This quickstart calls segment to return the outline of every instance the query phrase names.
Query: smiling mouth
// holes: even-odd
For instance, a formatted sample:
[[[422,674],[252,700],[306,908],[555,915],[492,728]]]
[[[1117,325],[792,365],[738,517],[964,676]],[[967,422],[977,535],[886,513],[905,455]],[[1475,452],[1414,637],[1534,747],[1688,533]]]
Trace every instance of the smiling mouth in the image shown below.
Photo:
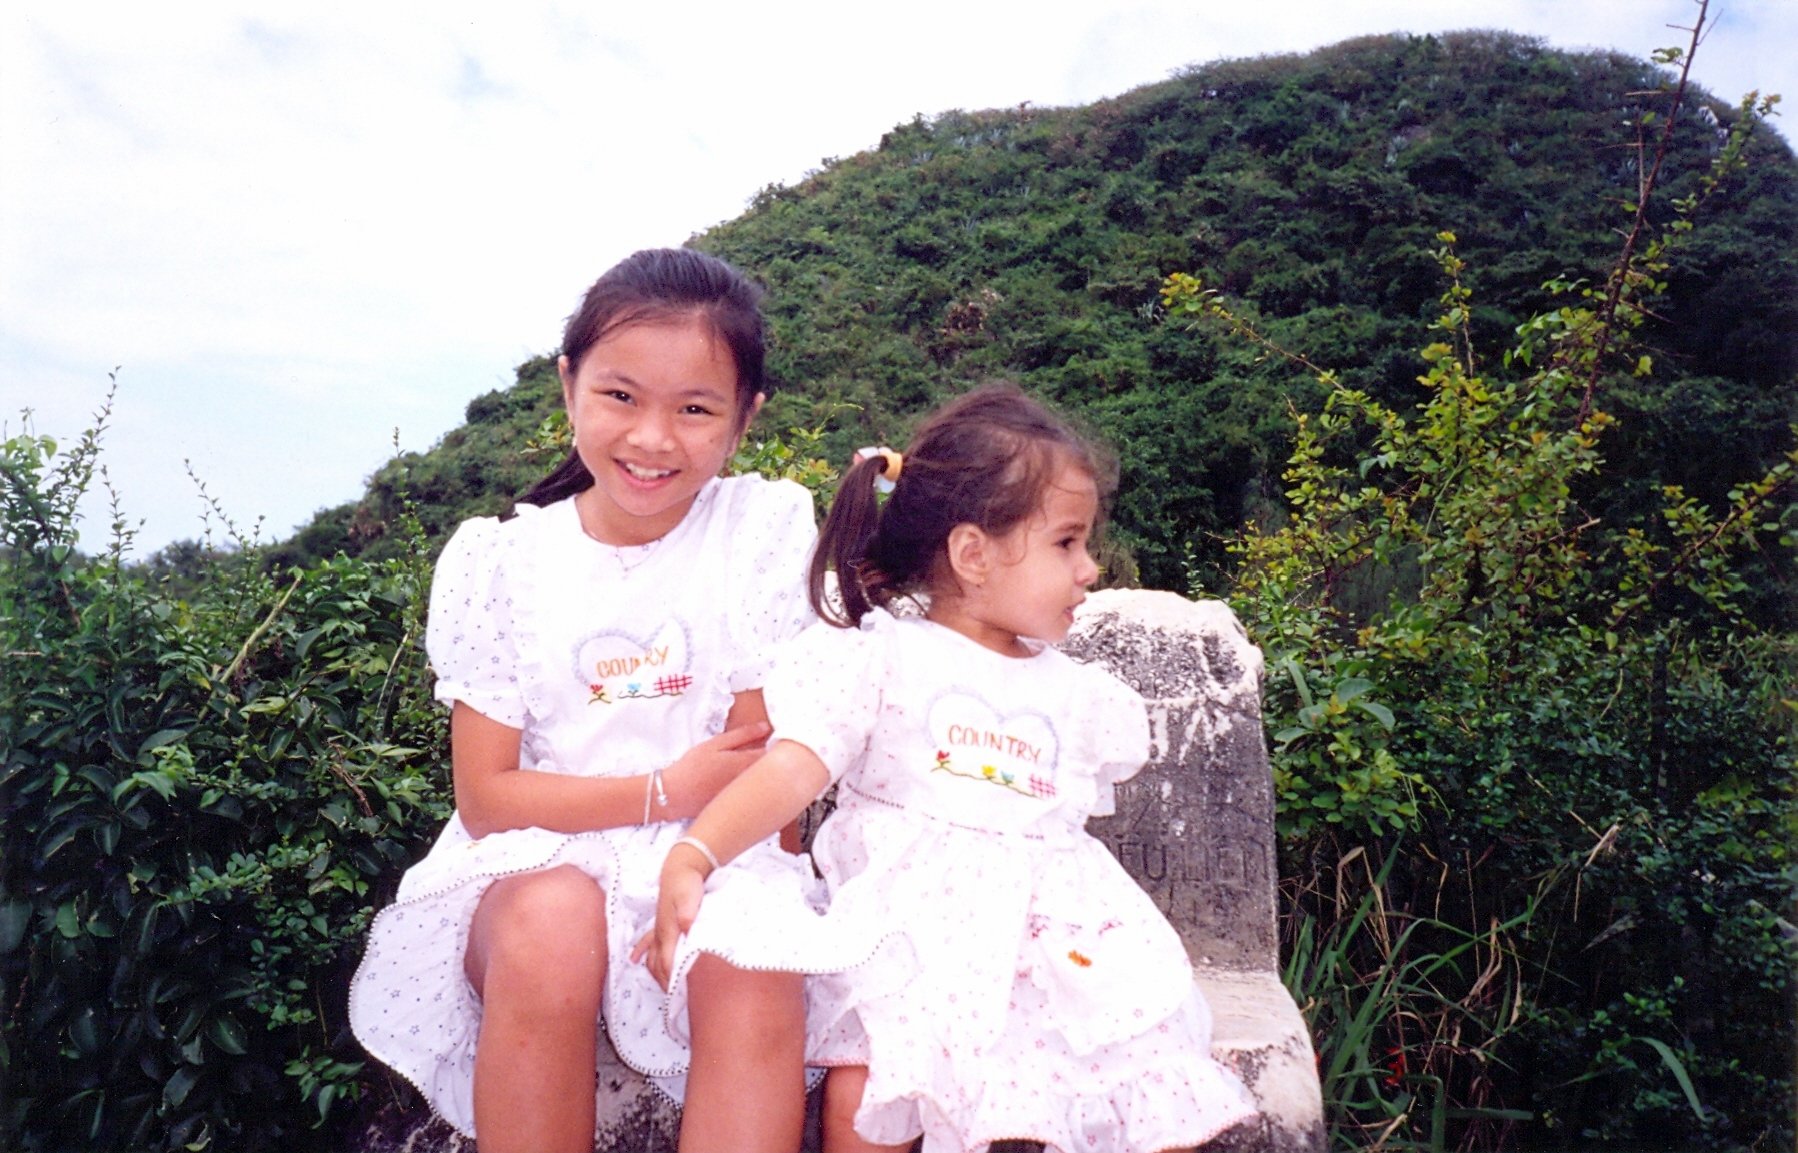
[[[625,462],[620,462],[622,469],[635,479],[646,481],[654,481],[664,479],[673,475],[675,470],[667,469],[652,469]]]

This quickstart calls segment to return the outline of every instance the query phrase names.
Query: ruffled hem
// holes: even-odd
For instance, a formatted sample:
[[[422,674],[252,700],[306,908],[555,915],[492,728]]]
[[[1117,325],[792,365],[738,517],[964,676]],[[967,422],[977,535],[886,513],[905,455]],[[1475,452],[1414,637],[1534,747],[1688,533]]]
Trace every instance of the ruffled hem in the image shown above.
[[[455,819],[428,856],[402,883],[403,896],[374,919],[365,956],[351,983],[349,1008],[353,1032],[368,1052],[411,1082],[445,1121],[464,1134],[473,1136],[472,1070],[482,1008],[461,968],[474,912],[493,881],[562,865],[578,867],[606,891],[609,965],[602,997],[602,1025],[620,1059],[677,1105],[683,1097],[689,1057],[684,977],[699,952],[709,952],[747,968],[778,968],[777,957],[744,927],[771,919],[796,924],[815,917],[821,889],[804,860],[785,853],[771,842],[756,847],[719,873],[718,892],[709,896],[684,951],[672,994],[660,990],[644,966],[628,961],[630,949],[653,923],[659,864],[685,824],[671,824],[566,835],[526,828],[471,841]]]
[[[703,955],[712,955],[743,971],[782,972],[813,976],[842,973],[865,966],[899,936],[893,929],[854,933],[828,929],[822,884],[813,879],[803,887],[763,870],[751,872],[728,867],[711,875],[700,914],[678,947],[662,1018],[669,1035],[686,1045],[690,1043],[687,1013],[687,978],[693,964]],[[804,902],[793,899],[796,887],[806,893]],[[804,858],[789,858],[808,871]]]
[[[461,969],[476,907],[489,886],[498,880],[566,864],[576,865],[610,893],[616,872],[616,853],[603,833],[564,836],[539,829],[515,830],[474,841],[454,816],[429,855],[403,878],[400,897],[376,916],[370,930],[368,947],[350,985],[349,1014],[352,1030],[365,1050],[413,1084],[439,1117],[465,1136],[473,1137],[473,1063],[481,1013],[480,1002]]]
[[[1135,1038],[1079,1059],[1039,1040],[1025,1045],[1006,1043],[979,1057],[976,1069],[940,1054],[878,1042],[883,1030],[876,1026],[870,1078],[855,1124],[866,1140],[895,1145],[923,1134],[926,1153],[977,1149],[1001,1139],[1032,1140],[1069,1153],[1143,1153],[1198,1145],[1255,1114],[1254,1104],[1235,1075],[1208,1056],[1198,1037],[1203,1006],[1196,994],[1186,1010]]]
[[[814,982],[807,1051],[826,1064],[866,1063],[871,1075],[857,1129],[866,1140],[896,1144],[926,1133],[929,1149],[958,1150],[1005,1138],[1031,1139],[1069,1150],[1144,1151],[1195,1144],[1253,1114],[1244,1089],[1210,1054],[1210,1018],[1178,934],[1103,846],[1084,836],[1055,841],[964,830],[886,806],[868,804],[852,796],[823,828],[813,850],[834,891],[827,919],[832,927],[903,924],[911,957],[884,954],[855,973],[822,976]]]

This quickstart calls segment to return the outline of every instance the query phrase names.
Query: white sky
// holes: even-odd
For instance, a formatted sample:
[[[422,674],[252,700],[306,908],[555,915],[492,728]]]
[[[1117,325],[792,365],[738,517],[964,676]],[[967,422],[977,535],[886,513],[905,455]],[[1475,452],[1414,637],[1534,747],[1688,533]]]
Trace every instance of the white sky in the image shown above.
[[[13,435],[29,407],[36,431],[72,441],[102,400],[114,365],[121,380],[103,456],[142,554],[203,532],[202,501],[185,461],[242,530],[282,539],[317,510],[353,499],[394,447],[422,451],[458,424],[469,399],[511,382],[514,365],[557,344],[561,322],[597,273],[636,248],[672,244],[740,214],[760,187],[795,182],[825,159],[871,149],[894,124],[952,109],[1081,104],[1160,80],[1185,64],[1310,49],[1368,33],[1495,28],[1539,36],[1558,48],[1612,48],[1639,56],[1685,40],[1694,0],[1269,0],[1255,5],[1208,0],[918,0],[880,6],[821,0],[648,3],[184,3],[169,5],[13,0],[0,15],[0,423]],[[1693,73],[1707,90],[1732,104],[1751,88],[1787,95],[1786,139],[1798,110],[1798,1],[1718,0]],[[87,503],[84,547],[104,548],[111,519],[101,493]]]

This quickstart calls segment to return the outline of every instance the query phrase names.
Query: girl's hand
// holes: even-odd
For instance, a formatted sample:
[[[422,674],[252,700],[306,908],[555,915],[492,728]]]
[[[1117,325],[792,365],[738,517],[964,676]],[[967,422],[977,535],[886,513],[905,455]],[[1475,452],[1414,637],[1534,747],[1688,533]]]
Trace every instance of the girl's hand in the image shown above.
[[[696,745],[662,772],[662,781],[668,795],[668,805],[655,807],[655,818],[665,820],[677,820],[695,817],[716,794],[760,757],[772,727],[762,721],[735,727]]]
[[[704,896],[705,876],[700,869],[679,859],[682,854],[672,854],[662,869],[655,925],[636,945],[631,954],[632,961],[645,961],[653,977],[664,990],[668,990],[675,953],[681,938],[694,922]]]

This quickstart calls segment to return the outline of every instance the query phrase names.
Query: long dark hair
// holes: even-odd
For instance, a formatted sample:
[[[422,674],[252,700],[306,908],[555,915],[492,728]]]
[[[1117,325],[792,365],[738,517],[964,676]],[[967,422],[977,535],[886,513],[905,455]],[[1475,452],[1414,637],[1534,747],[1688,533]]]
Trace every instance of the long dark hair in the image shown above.
[[[561,350],[572,376],[590,349],[623,325],[688,317],[703,318],[730,349],[737,371],[736,396],[740,418],[746,420],[756,395],[769,391],[765,375],[765,325],[759,306],[762,290],[739,270],[717,258],[685,247],[637,251],[603,274],[587,291],[579,308],[566,321]],[[574,451],[517,503],[544,506],[590,488],[595,480]]]
[[[1007,533],[1033,515],[1062,467],[1075,466],[1092,477],[1103,501],[1115,487],[1115,467],[1109,458],[1041,403],[1010,384],[988,385],[957,398],[933,413],[917,430],[904,453],[894,490],[881,503],[874,482],[888,470],[886,458],[877,455],[858,460],[842,478],[811,563],[808,584],[810,601],[820,617],[842,627],[854,627],[872,607],[884,607],[897,597],[926,589],[954,526],[971,523],[994,537]],[[826,572],[836,569],[839,605],[827,597]]]

